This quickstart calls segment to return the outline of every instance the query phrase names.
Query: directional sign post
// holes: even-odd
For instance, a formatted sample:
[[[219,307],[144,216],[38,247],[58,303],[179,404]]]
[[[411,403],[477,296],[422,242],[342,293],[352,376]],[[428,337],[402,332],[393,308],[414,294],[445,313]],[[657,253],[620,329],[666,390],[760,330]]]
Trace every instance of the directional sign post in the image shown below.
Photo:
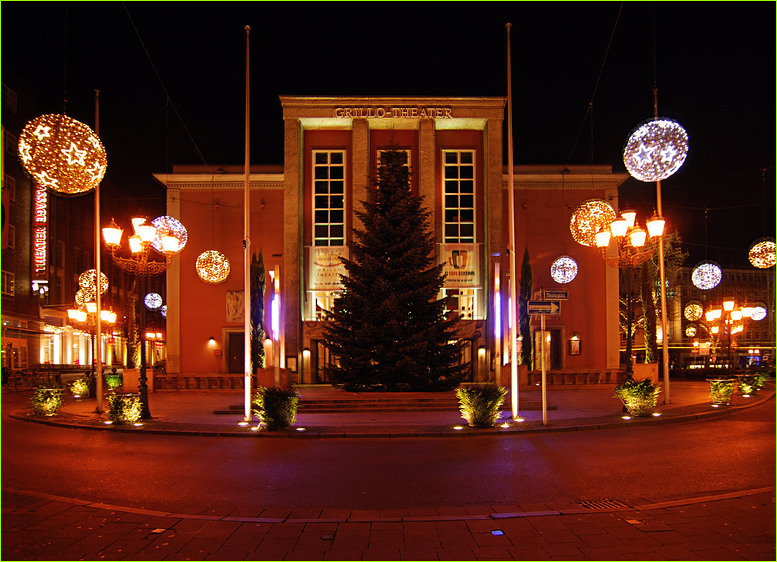
[[[557,301],[544,300],[546,301],[527,301],[527,312],[530,314],[539,314],[541,318],[541,355],[542,385],[542,399],[543,425],[547,425],[547,413],[546,376],[547,378],[545,359],[546,351],[545,324],[545,314],[552,314],[556,315],[560,313],[560,303]],[[566,293],[566,291],[556,291],[556,297],[560,293]],[[543,291],[544,295],[547,295],[549,291]]]
[[[568,300],[569,297],[567,289],[543,289],[543,299],[547,301],[553,301]]]
[[[527,306],[527,312],[530,314],[551,314],[556,315],[560,313],[560,303],[557,301],[528,301]]]

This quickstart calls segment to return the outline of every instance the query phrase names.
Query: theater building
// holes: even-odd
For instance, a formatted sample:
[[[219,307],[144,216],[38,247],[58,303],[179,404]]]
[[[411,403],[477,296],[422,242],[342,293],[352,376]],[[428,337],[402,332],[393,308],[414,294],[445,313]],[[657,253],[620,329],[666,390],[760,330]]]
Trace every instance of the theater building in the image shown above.
[[[534,298],[543,299],[542,289],[566,292],[567,299],[546,318],[545,347],[549,369],[560,372],[615,371],[619,366],[618,270],[606,265],[598,250],[573,241],[568,220],[580,202],[602,198],[618,209],[618,187],[628,175],[614,174],[609,166],[516,165],[512,187],[503,160],[505,98],[476,98],[280,97],[284,122],[284,159],[282,167],[252,167],[250,178],[250,240],[253,254],[261,251],[267,273],[265,299],[266,323],[278,344],[266,347],[271,365],[277,361],[300,383],[327,383],[324,367],[330,359],[322,341],[322,311],[330,309],[340,290],[338,256],[348,255],[357,216],[376,168],[380,151],[393,144],[407,151],[412,190],[425,200],[438,250],[437,259],[446,265],[447,279],[440,295],[452,296],[451,312],[460,316],[460,338],[466,341],[474,381],[496,380],[507,384],[502,368],[510,354],[506,338],[509,300],[509,227],[508,189],[514,189],[517,273],[527,252],[532,273]],[[184,375],[243,373],[243,203],[245,178],[242,164],[228,167],[176,166],[171,173],[154,175],[167,189],[167,214],[179,219],[188,228],[188,243],[167,273],[167,373]],[[232,270],[223,283],[206,283],[197,275],[196,260],[202,252],[214,249],[226,255]],[[578,272],[572,281],[559,283],[551,275],[551,267],[562,255],[573,259]],[[541,350],[540,318],[532,318],[532,342],[519,342]],[[277,318],[272,318],[275,281],[278,288]]]

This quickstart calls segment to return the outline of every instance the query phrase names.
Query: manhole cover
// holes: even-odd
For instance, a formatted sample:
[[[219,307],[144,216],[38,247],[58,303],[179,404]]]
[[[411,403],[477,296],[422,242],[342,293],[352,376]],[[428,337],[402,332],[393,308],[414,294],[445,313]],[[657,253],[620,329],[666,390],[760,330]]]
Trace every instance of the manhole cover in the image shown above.
[[[576,501],[577,504],[586,509],[599,510],[626,508],[630,507],[619,500],[609,499],[601,499],[595,500]]]

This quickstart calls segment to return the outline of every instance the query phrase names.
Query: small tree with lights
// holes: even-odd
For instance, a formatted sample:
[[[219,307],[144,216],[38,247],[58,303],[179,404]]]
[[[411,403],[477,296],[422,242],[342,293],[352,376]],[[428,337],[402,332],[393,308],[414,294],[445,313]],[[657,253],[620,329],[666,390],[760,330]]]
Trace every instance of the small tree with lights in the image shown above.
[[[446,315],[447,299],[437,298],[444,281],[443,265],[435,263],[435,242],[429,230],[430,212],[423,207],[423,198],[411,193],[406,153],[395,146],[381,153],[375,187],[370,189],[368,200],[363,202],[364,211],[354,211],[364,228],[353,228],[354,239],[351,248],[351,258],[343,260],[347,274],[341,277],[343,288],[342,296],[336,300],[324,329],[325,343],[336,359],[327,374],[334,385],[350,391],[374,389],[394,391],[441,390],[457,387],[471,365],[462,362],[462,344],[456,336],[457,318]]]

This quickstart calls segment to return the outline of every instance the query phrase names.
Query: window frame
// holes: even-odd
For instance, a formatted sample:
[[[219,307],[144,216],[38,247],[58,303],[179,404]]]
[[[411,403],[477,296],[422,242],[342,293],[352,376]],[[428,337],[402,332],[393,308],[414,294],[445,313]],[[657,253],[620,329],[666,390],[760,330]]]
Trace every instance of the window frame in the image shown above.
[[[477,228],[477,199],[476,195],[478,187],[477,182],[477,150],[473,148],[466,149],[442,149],[441,168],[442,175],[441,182],[441,201],[442,213],[441,220],[442,230],[441,235],[443,243],[478,243]],[[462,192],[462,185],[463,181],[471,181],[471,191]],[[471,206],[461,206],[462,198],[468,196],[472,198]],[[462,177],[461,170],[466,167],[471,168],[471,177]],[[456,154],[456,163],[448,163],[448,154]],[[456,177],[448,177],[447,169],[457,169]],[[457,206],[449,206],[449,197],[457,197]],[[470,162],[462,162],[462,154],[468,154],[472,157]],[[471,213],[471,220],[462,220],[462,212]],[[472,229],[470,233],[463,235],[462,226],[468,226]],[[456,192],[448,191],[448,184],[455,182]],[[448,217],[450,212],[456,213],[457,221],[451,221]],[[449,226],[455,226],[456,236],[449,235]]]
[[[347,221],[346,204],[347,180],[347,149],[312,149],[311,155],[311,246],[346,246]],[[328,170],[340,167],[342,168],[342,178],[332,178],[328,171],[326,178],[316,178],[316,170],[324,167]],[[331,222],[331,213],[334,209],[342,212],[342,222]],[[332,180],[342,182],[342,193],[332,193]],[[317,206],[317,197],[329,197],[329,203],[326,208]],[[331,206],[332,197],[342,196],[342,205],[339,209]],[[327,182],[327,193],[317,193],[317,182]],[[316,213],[327,211],[328,223],[317,221]],[[317,226],[326,225],[327,236],[317,236]],[[332,236],[332,226],[342,226],[342,236]],[[316,156],[320,154],[327,154],[327,164],[318,164]],[[333,164],[330,157],[334,154],[341,154],[342,162]]]

